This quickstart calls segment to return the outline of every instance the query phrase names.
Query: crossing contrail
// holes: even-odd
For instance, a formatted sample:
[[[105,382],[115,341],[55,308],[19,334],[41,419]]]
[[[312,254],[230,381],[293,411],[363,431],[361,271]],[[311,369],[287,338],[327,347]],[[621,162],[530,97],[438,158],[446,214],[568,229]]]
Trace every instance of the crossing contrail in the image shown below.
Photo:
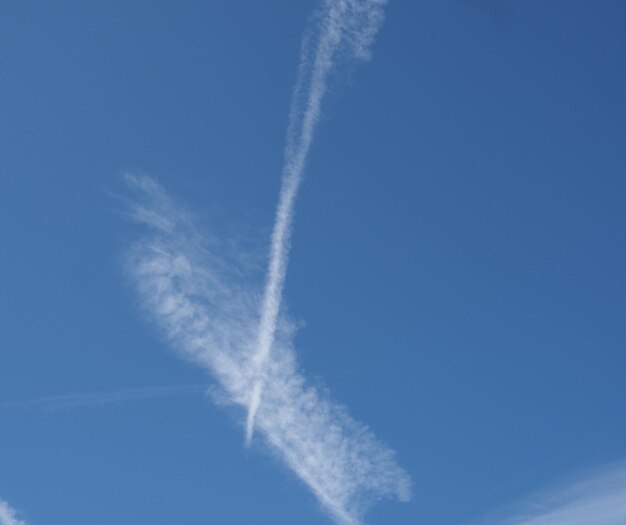
[[[352,419],[343,407],[309,384],[298,370],[293,343],[293,325],[280,307],[287,269],[295,202],[331,75],[338,65],[369,57],[369,49],[382,22],[385,0],[323,0],[304,36],[289,118],[279,199],[270,245],[269,263],[264,282],[250,275],[250,268],[242,267],[240,254],[227,253],[215,233],[205,236],[199,233],[192,219],[171,202],[164,190],[151,178],[128,175],[127,180],[140,196],[130,215],[152,232],[136,243],[128,264],[146,307],[162,326],[172,342],[186,358],[209,370],[223,389],[225,399],[245,409],[245,438],[248,445],[256,429],[272,451],[311,489],[324,509],[340,524],[358,525],[365,510],[374,502],[384,497],[395,497],[403,501],[410,499],[410,477],[397,465],[393,452],[385,446],[363,425]]]
[[[370,47],[383,19],[383,7],[387,0],[324,0],[320,10],[303,42],[297,79],[292,101],[282,177],[282,182],[271,241],[269,264],[263,298],[253,365],[256,371],[249,402],[246,429],[246,443],[250,443],[254,430],[256,415],[261,402],[266,381],[266,364],[274,342],[287,268],[295,202],[301,182],[306,162],[320,114],[322,101],[327,90],[329,76],[340,60],[368,59]]]
[[[162,328],[170,341],[183,357],[210,372],[215,379],[213,391],[221,402],[248,410],[251,390],[258,376],[258,367],[251,362],[257,338],[259,298],[263,282],[249,266],[250,254],[238,247],[233,252],[231,239],[225,243],[213,232],[203,233],[196,227],[193,218],[176,207],[158,184],[147,177],[128,176],[128,181],[139,195],[130,215],[145,227],[130,252],[128,262],[130,271],[146,309]],[[299,369],[293,343],[294,329],[284,312],[279,313],[273,347],[264,364],[263,402],[256,409],[256,428],[268,449],[290,469],[314,493],[323,509],[342,525],[358,525],[368,507],[381,498],[394,497],[404,501],[410,498],[410,478],[396,462],[393,452],[377,439],[369,429],[349,416],[345,407],[332,400],[325,392],[308,383]]]

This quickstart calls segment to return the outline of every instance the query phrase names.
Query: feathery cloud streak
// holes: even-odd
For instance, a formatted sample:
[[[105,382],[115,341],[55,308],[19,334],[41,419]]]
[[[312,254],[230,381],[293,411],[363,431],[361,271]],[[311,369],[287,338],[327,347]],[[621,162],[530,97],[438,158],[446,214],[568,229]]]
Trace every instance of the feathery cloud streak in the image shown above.
[[[256,416],[263,394],[264,387],[267,379],[265,370],[275,337],[288,261],[294,205],[317,123],[319,119],[322,101],[327,89],[329,75],[340,60],[369,59],[369,49],[383,20],[383,8],[387,0],[324,0],[303,42],[297,79],[292,101],[282,177],[282,183],[271,242],[269,267],[267,273],[254,360],[257,375],[249,402],[246,429],[246,442],[250,443],[254,429]]]
[[[549,491],[534,497],[520,506],[518,510],[510,512],[510,517],[504,519],[498,518],[489,521],[501,525],[622,525],[626,523],[626,463],[622,463],[596,473],[569,485],[565,488]]]
[[[222,397],[246,411],[258,372],[254,353],[258,327],[258,309],[262,295],[260,275],[251,275],[242,254],[228,250],[228,246],[217,238],[200,235],[191,218],[176,207],[158,184],[146,177],[127,176],[127,180],[138,194],[137,204],[131,209],[131,216],[144,227],[129,256],[129,267],[143,304],[182,356],[211,372],[221,389]],[[369,505],[380,498],[393,496],[406,501],[410,495],[410,478],[395,462],[394,453],[377,440],[367,428],[353,420],[344,408],[307,383],[298,370],[293,345],[293,326],[282,313],[277,319],[277,329],[272,351],[265,364],[265,385],[262,404],[257,408],[256,429],[271,451],[311,489],[325,510],[339,523],[356,525]]]
[[[32,400],[0,403],[0,410],[13,410],[30,412],[45,411],[55,411],[82,407],[101,406],[110,404],[164,397],[198,394],[206,391],[207,387],[203,385],[181,385],[177,386],[138,388],[106,392],[72,394],[42,398]]]
[[[24,521],[17,519],[16,511],[6,502],[0,499],[0,525],[27,525]]]

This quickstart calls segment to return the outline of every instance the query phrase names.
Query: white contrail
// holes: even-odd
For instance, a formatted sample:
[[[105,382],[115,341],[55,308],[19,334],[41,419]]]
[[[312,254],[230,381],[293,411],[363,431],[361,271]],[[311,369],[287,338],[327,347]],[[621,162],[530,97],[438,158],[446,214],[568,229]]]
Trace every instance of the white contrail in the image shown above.
[[[246,430],[246,443],[250,443],[266,379],[265,367],[274,341],[287,267],[293,216],[293,209],[316,126],[319,119],[322,100],[327,89],[328,78],[338,58],[368,58],[370,46],[383,18],[382,9],[387,0],[325,0],[310,32],[305,38],[302,48],[299,70],[293,97],[279,200],[271,242],[269,267],[267,274],[255,352],[253,363],[257,371],[249,402]]]
[[[205,385],[178,385],[174,386],[135,388],[108,392],[82,393],[53,396],[31,400],[0,403],[0,410],[15,410],[31,412],[36,411],[54,411],[80,407],[101,406],[114,403],[163,397],[193,394],[200,394],[208,389]]]
[[[0,525],[26,525],[25,521],[18,520],[16,512],[6,501],[0,500]]]
[[[131,216],[148,229],[134,244],[128,259],[129,270],[147,311],[162,327],[170,340],[185,358],[211,371],[221,389],[220,399],[247,410],[258,369],[253,360],[258,328],[258,310],[261,280],[248,269],[249,254],[234,253],[215,236],[208,238],[199,234],[191,218],[176,208],[159,185],[149,178],[128,176],[127,180],[138,193],[139,201],[131,210]],[[394,496],[406,501],[410,494],[410,478],[395,462],[394,453],[377,440],[367,428],[353,420],[344,408],[307,383],[298,370],[293,345],[293,326],[282,312],[277,318],[275,343],[265,363],[263,401],[257,409],[256,429],[271,450],[313,491],[323,508],[340,524],[356,525],[369,505],[381,498]]]
[[[626,525],[626,463],[620,463],[573,481],[563,488],[552,489],[532,497],[513,510],[507,510],[481,523],[499,525]]]

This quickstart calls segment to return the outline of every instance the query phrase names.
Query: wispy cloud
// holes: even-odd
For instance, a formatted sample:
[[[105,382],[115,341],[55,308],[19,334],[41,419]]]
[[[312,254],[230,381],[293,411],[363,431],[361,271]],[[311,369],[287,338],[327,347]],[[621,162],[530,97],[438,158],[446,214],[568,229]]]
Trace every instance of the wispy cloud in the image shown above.
[[[286,145],[281,187],[270,249],[270,258],[262,304],[254,361],[256,376],[248,405],[248,414],[246,428],[246,442],[250,442],[254,430],[256,415],[262,399],[267,377],[266,365],[274,342],[287,268],[294,206],[309,151],[320,115],[322,101],[326,92],[329,76],[338,62],[369,58],[371,44],[383,20],[383,10],[386,0],[324,0],[304,38],[301,53],[297,79],[293,96]]]
[[[108,392],[82,393],[54,396],[30,400],[0,403],[0,410],[6,410],[32,412],[43,411],[56,411],[76,408],[97,406],[156,398],[186,395],[199,395],[207,390],[206,385],[176,385],[178,386],[155,387],[135,388]]]
[[[130,251],[129,267],[143,304],[162,328],[183,357],[209,370],[217,380],[225,399],[246,411],[259,372],[255,362],[259,305],[262,299],[261,280],[249,273],[237,254],[224,249],[217,235],[201,235],[190,216],[177,208],[159,185],[149,178],[129,175],[126,179],[136,191],[138,200],[131,212],[134,219],[143,225],[142,233]],[[265,363],[265,389],[256,417],[257,431],[274,455],[284,462],[315,494],[325,510],[339,523],[356,525],[368,506],[379,498],[395,496],[404,501],[410,497],[410,478],[395,462],[394,453],[377,440],[367,428],[350,417],[346,409],[306,382],[298,369],[293,346],[293,327],[283,312],[278,316],[276,337]]]
[[[18,520],[16,511],[5,501],[0,500],[0,525],[27,525],[24,521]]]
[[[530,498],[513,509],[509,509],[483,523],[504,525],[626,525],[626,463],[620,463],[577,479],[564,486],[545,491]]]

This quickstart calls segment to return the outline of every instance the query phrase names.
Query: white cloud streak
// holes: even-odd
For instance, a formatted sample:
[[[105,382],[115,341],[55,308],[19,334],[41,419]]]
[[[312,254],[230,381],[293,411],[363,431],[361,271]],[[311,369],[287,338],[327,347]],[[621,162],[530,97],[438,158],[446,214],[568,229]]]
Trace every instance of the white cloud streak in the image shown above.
[[[31,400],[0,403],[0,410],[5,410],[29,412],[49,411],[51,412],[76,408],[100,406],[125,402],[175,396],[200,394],[207,391],[206,385],[176,385],[178,386],[155,387],[135,388],[108,392],[82,393],[53,396]]]
[[[274,342],[287,268],[294,206],[306,162],[320,114],[322,101],[326,92],[329,76],[339,60],[369,59],[369,49],[383,19],[383,7],[387,0],[324,0],[303,42],[297,79],[292,102],[282,178],[282,183],[271,242],[269,267],[267,273],[254,359],[257,374],[249,402],[246,429],[246,443],[250,443],[254,429],[256,416],[262,399],[267,377],[266,365]]]
[[[258,371],[255,360],[259,305],[262,299],[261,280],[241,263],[240,254],[229,252],[226,245],[217,238],[200,235],[191,218],[177,209],[159,185],[149,178],[128,175],[127,180],[137,193],[137,203],[131,210],[132,217],[143,226],[139,239],[134,243],[129,256],[129,269],[145,307],[183,357],[210,371],[220,387],[222,398],[246,412]],[[256,417],[256,430],[272,453],[286,465],[313,491],[321,505],[339,524],[356,525],[369,505],[380,498],[393,496],[406,501],[410,496],[410,479],[395,462],[394,453],[377,440],[367,428],[353,420],[344,408],[307,383],[298,370],[293,343],[294,328],[283,313],[277,319],[277,330],[271,353],[265,364],[265,390]]]
[[[621,463],[595,472],[568,484],[564,487],[552,489],[532,497],[512,510],[508,510],[486,522],[501,525],[626,525],[626,463]]]
[[[0,500],[0,525],[27,525],[24,521],[18,520],[16,511],[5,501]]]

